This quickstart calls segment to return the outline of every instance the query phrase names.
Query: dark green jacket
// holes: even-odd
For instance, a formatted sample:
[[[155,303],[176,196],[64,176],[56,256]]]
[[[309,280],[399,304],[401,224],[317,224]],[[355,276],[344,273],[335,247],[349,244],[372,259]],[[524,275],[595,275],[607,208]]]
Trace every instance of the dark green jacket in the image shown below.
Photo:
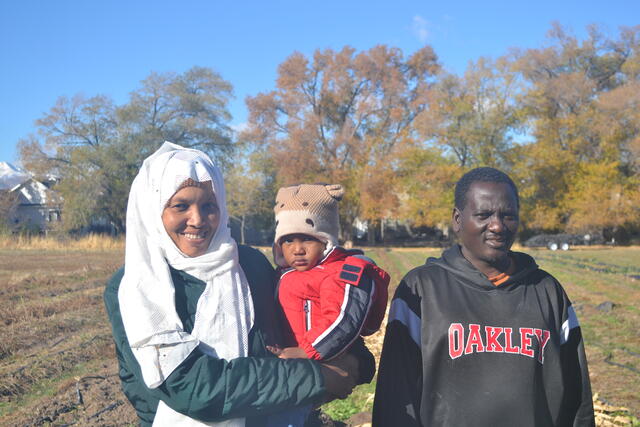
[[[244,246],[238,246],[240,263],[250,285],[255,313],[254,325],[249,334],[249,356],[228,361],[206,355],[196,348],[170,375],[158,388],[150,389],[144,384],[139,366],[129,346],[119,310],[118,289],[125,270],[121,268],[110,280],[104,293],[105,306],[112,326],[123,391],[135,409],[143,426],[151,425],[160,399],[171,408],[192,418],[208,422],[240,417],[247,417],[247,426],[260,426],[265,424],[267,414],[300,405],[319,402],[325,393],[319,364],[313,361],[297,359],[282,360],[275,357],[265,349],[265,345],[281,343],[275,308],[274,293],[275,273],[269,262],[258,250]],[[175,288],[176,310],[186,332],[192,332],[197,302],[205,287],[203,282],[181,271],[171,269],[172,278]]]

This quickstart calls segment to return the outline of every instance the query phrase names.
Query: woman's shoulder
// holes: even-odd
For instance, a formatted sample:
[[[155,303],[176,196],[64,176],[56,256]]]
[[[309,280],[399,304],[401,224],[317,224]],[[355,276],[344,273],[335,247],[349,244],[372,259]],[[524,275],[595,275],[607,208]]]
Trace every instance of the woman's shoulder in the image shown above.
[[[118,290],[124,274],[124,266],[123,266],[113,274],[107,283],[103,295],[106,310],[111,322],[113,323],[115,318],[119,318],[120,314],[118,295]]]
[[[124,275],[124,266],[120,267],[111,277],[108,281],[106,286],[105,293],[105,298],[109,294],[113,294],[117,295],[120,284]]]
[[[257,249],[243,245],[238,245],[238,253],[240,265],[247,279],[252,292],[259,302],[263,296],[271,295],[276,282],[276,274],[272,265],[263,252]]]
[[[258,249],[246,245],[242,245],[238,244],[238,254],[239,260],[243,270],[252,269],[260,268],[261,269],[266,268],[272,270],[273,268],[270,262],[262,251]]]

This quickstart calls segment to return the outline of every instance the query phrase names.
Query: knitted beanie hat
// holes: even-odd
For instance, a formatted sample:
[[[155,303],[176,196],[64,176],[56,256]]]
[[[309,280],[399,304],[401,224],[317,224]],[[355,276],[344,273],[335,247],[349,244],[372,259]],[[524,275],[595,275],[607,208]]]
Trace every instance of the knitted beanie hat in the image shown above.
[[[274,240],[274,253],[277,265],[281,265],[278,255],[279,241],[283,236],[300,233],[310,235],[327,244],[327,250],[338,245],[339,220],[338,213],[338,203],[344,195],[344,188],[338,184],[327,185],[323,184],[302,184],[298,185],[280,188],[276,196],[276,204],[274,208],[276,223],[276,228]]]

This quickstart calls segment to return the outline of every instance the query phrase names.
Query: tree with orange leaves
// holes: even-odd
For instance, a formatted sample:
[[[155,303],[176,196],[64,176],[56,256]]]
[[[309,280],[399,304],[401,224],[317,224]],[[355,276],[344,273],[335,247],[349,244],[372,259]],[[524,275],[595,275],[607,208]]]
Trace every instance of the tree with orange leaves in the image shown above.
[[[640,26],[622,29],[618,39],[607,38],[597,27],[590,27],[588,39],[579,40],[557,25],[550,31],[551,43],[547,48],[526,50],[514,64],[525,80],[528,87],[520,97],[523,112],[528,121],[534,142],[515,148],[511,154],[514,175],[520,182],[523,218],[529,219],[525,225],[530,228],[584,232],[597,230],[614,232],[621,227],[638,227],[640,170],[638,158],[640,127],[640,80]]]
[[[430,83],[440,68],[432,48],[426,46],[405,58],[400,49],[380,45],[359,54],[349,46],[337,52],[330,49],[317,50],[311,59],[300,53],[294,53],[279,66],[276,89],[246,99],[250,115],[247,129],[241,135],[242,140],[252,143],[256,150],[266,150],[274,161],[280,184],[289,184],[303,182],[323,182],[340,183],[346,188],[346,196],[341,207],[343,237],[349,238],[352,221],[358,216],[373,221],[392,215],[398,200],[391,182],[397,152],[416,138],[412,125],[416,116],[426,108]]]

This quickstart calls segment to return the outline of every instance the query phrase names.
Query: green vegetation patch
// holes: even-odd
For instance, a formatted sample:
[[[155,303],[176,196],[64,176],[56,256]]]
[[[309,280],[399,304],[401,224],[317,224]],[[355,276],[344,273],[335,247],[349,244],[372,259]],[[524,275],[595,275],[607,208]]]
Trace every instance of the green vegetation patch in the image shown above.
[[[364,384],[355,388],[353,393],[345,399],[339,400],[335,400],[322,406],[322,410],[328,414],[333,420],[341,421],[345,421],[355,414],[362,412],[371,412],[372,408],[376,384],[374,380],[371,384]]]

